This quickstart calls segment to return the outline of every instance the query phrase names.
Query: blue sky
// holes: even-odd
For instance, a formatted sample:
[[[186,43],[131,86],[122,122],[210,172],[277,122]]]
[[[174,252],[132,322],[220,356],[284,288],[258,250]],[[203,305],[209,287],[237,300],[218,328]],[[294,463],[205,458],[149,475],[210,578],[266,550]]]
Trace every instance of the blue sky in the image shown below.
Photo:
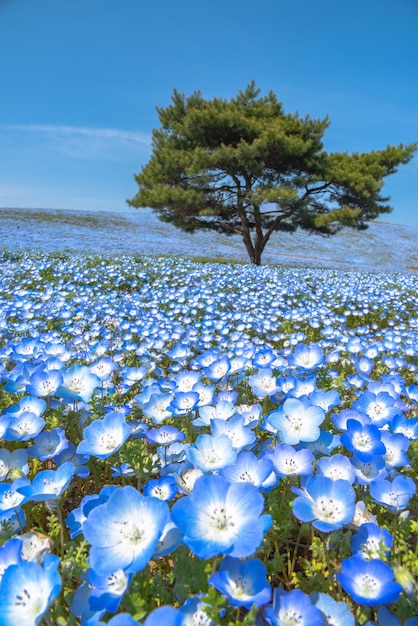
[[[152,129],[159,125],[156,107],[169,105],[174,87],[188,95],[199,88],[204,97],[232,98],[254,78],[264,94],[273,89],[286,111],[321,118],[328,114],[331,122],[323,143],[328,151],[366,151],[383,148],[387,145],[418,141],[418,0],[208,0],[0,0],[0,207],[32,207],[122,211],[129,210],[124,201],[137,193],[133,175],[149,160]],[[387,180],[383,192],[390,196],[394,212],[384,219],[418,227],[418,155]]]

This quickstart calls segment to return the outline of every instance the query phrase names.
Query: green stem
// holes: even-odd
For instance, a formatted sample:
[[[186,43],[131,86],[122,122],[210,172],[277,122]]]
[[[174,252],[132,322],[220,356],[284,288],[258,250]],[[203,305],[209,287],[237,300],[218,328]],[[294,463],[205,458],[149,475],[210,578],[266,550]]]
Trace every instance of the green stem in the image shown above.
[[[60,525],[60,549],[61,557],[63,558],[65,550],[65,528],[61,505],[61,501],[58,501],[56,511],[57,511],[57,515]]]
[[[299,528],[297,537],[293,552],[292,558],[290,564],[290,569],[288,565],[288,578],[290,582],[294,571],[294,570],[297,558],[298,551],[301,537],[302,535],[302,524],[299,524]]]

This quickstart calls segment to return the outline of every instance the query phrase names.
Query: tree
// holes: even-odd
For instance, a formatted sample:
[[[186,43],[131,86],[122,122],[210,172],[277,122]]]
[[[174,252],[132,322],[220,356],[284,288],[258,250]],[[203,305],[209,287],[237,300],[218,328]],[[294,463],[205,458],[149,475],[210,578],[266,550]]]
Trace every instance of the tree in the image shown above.
[[[190,232],[200,229],[208,229],[227,234],[241,235],[251,262],[260,265],[263,251],[273,232],[277,230],[293,231],[300,228],[332,235],[345,226],[361,229],[367,228],[367,222],[393,210],[385,203],[390,199],[380,195],[384,177],[396,172],[399,165],[410,160],[418,144],[393,146],[367,153],[326,153],[321,140],[330,122],[327,117],[321,120],[286,113],[273,92],[259,98],[260,91],[253,82],[230,101],[222,99],[205,100],[198,90],[188,97],[174,89],[171,105],[157,109],[162,127],[153,130],[153,150],[149,161],[135,177],[139,190],[129,204],[136,207],[151,207],[161,219]]]

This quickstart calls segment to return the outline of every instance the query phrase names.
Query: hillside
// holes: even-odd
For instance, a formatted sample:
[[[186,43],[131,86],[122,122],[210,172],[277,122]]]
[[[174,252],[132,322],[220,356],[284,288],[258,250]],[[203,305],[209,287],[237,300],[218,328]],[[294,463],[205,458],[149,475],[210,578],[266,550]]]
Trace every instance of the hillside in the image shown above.
[[[170,225],[159,221],[151,210],[126,211],[118,213],[31,209],[14,209],[2,208],[0,212],[0,249],[12,251],[29,250],[48,252],[62,251],[84,253],[159,255],[172,255],[190,258],[197,257],[208,257],[247,262],[247,256],[242,242],[238,236],[227,237],[216,233],[199,232],[195,234],[186,234]],[[294,233],[275,233],[265,251],[263,258],[264,264],[276,264],[374,271],[418,271],[418,229],[403,225],[375,222],[365,231],[357,232],[347,228],[333,238],[307,234],[301,231]]]

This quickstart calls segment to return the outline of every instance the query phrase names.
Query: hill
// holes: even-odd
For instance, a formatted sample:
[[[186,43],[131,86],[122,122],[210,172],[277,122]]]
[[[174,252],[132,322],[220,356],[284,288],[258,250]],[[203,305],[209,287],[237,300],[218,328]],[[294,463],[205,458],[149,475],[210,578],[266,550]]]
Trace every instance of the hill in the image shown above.
[[[1,208],[0,213],[0,249],[12,251],[33,250],[47,252],[64,252],[142,255],[171,255],[188,258],[203,257],[248,262],[243,243],[238,236],[228,236],[202,232],[187,234],[158,220],[152,211],[145,209],[117,213],[73,211],[58,209],[43,209]],[[331,238],[299,231],[295,233],[275,233],[265,251],[262,262],[267,265],[277,264],[297,266],[336,268],[346,270],[387,271],[403,272],[408,271],[418,271],[418,228],[382,222],[372,222],[367,230],[358,232],[347,228]]]

